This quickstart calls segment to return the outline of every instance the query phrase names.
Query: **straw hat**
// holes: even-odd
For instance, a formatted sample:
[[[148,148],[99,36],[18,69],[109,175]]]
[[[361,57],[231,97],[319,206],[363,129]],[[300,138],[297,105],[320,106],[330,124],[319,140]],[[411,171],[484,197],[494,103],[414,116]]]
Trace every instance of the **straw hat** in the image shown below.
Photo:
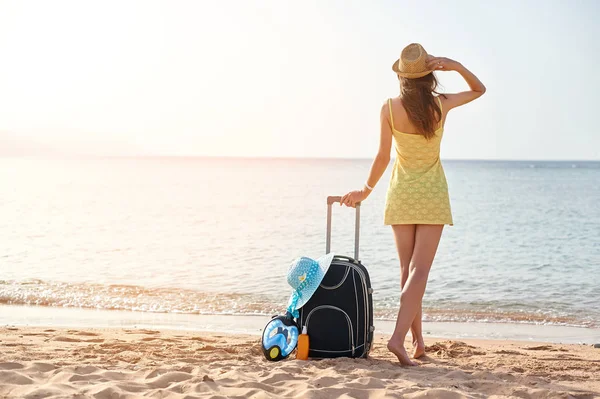
[[[427,66],[427,61],[428,55],[424,48],[419,43],[411,43],[402,50],[400,58],[393,64],[392,68],[399,76],[407,78],[420,78],[432,72]]]

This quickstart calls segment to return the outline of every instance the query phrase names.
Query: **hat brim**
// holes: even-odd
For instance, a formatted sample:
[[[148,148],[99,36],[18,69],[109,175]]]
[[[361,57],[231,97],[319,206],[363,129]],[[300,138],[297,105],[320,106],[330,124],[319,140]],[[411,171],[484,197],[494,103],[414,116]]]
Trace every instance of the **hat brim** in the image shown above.
[[[424,72],[411,73],[403,72],[399,70],[399,63],[400,59],[396,60],[392,67],[392,70],[400,76],[406,78],[413,79],[422,77],[427,75],[433,72],[433,70],[423,71]]]
[[[317,282],[301,293],[296,304],[296,309],[299,309],[307,303],[316,291],[320,285],[331,264],[335,256],[332,252],[317,259],[316,260],[322,273],[318,277],[318,284]]]

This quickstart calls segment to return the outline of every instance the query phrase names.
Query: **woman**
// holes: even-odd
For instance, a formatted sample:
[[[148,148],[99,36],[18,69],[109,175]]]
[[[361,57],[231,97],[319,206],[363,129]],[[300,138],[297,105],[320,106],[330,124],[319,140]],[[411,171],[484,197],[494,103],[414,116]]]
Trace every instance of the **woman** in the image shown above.
[[[405,338],[410,328],[414,347],[413,358],[424,356],[425,348],[422,332],[422,301],[430,269],[435,256],[444,225],[453,225],[446,180],[439,155],[445,119],[449,111],[474,100],[483,95],[486,89],[476,76],[458,62],[447,58],[429,56],[420,44],[411,44],[402,50],[400,59],[395,62],[392,69],[397,73],[400,83],[400,96],[386,101],[381,110],[381,127],[379,151],[372,165],[368,179],[362,189],[350,192],[343,196],[341,203],[351,207],[367,198],[381,177],[389,163],[392,139],[395,145],[396,157],[387,194],[385,209],[385,224],[392,226],[401,266],[401,293],[400,306],[394,332],[387,345],[403,365],[417,365],[409,357],[404,347]],[[470,91],[453,94],[436,95],[437,82],[434,71],[456,71],[462,76],[470,87]]]

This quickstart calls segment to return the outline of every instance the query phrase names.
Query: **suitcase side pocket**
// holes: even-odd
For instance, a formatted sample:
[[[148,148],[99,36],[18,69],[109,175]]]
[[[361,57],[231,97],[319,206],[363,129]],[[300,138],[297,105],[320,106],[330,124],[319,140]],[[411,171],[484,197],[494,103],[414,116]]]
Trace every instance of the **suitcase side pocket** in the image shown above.
[[[312,357],[323,357],[354,356],[355,351],[354,330],[351,319],[347,313],[342,309],[338,307],[330,305],[320,305],[311,310],[306,318],[305,324],[307,328],[310,339],[310,352]]]

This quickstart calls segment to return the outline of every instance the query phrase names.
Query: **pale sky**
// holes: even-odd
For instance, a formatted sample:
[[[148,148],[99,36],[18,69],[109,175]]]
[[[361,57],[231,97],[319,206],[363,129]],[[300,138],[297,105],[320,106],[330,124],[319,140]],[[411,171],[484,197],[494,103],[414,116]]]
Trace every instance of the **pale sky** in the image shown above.
[[[600,78],[597,71],[600,60],[600,1],[347,1],[232,1],[164,1],[0,0],[0,155],[61,152],[106,155],[130,155],[356,157],[374,157],[378,144],[380,107],[387,98],[398,95],[398,81],[390,67],[406,44],[419,41],[429,53],[456,59],[477,74],[489,89],[483,98],[449,114],[442,149],[443,159],[600,159]],[[455,72],[438,73],[446,92],[458,91],[467,87]]]

